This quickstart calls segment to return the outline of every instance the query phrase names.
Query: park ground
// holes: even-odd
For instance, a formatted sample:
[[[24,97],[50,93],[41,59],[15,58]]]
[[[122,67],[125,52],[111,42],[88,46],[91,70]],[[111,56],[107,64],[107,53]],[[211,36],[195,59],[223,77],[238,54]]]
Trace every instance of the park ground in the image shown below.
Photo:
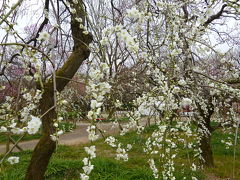
[[[124,162],[115,160],[116,153],[116,149],[110,147],[100,139],[93,143],[88,143],[87,141],[81,142],[75,141],[76,145],[60,145],[57,148],[48,167],[45,179],[48,180],[69,180],[80,179],[79,175],[83,170],[81,169],[83,165],[82,159],[87,156],[83,147],[86,146],[95,145],[97,149],[97,158],[93,160],[94,168],[89,179],[100,180],[150,180],[154,178],[147,162],[148,158],[144,152],[143,154],[143,148],[146,138],[157,126],[152,125],[146,129],[142,135],[138,135],[132,132],[129,133],[125,136],[115,136],[124,144],[134,144],[132,149],[129,153],[129,158],[128,162]],[[181,165],[188,162],[186,149],[182,148],[176,161],[176,167],[175,176],[177,180],[180,180],[185,178],[190,180],[193,176],[199,179],[206,180],[240,180],[240,142],[238,142],[236,155],[234,179],[233,176],[233,148],[226,149],[220,141],[225,138],[228,137],[219,130],[213,134],[212,141],[212,145],[215,162],[215,168],[204,168],[203,170],[193,171],[189,168]],[[27,150],[22,152],[14,152],[12,156],[20,156],[20,162],[14,165],[10,165],[6,162],[0,166],[0,180],[19,180],[23,179],[33,150]],[[78,127],[72,132],[67,134],[74,134],[74,132],[79,131]],[[159,164],[159,169],[161,169],[161,165]],[[85,138],[85,135],[81,136]],[[74,140],[71,141],[74,144]]]

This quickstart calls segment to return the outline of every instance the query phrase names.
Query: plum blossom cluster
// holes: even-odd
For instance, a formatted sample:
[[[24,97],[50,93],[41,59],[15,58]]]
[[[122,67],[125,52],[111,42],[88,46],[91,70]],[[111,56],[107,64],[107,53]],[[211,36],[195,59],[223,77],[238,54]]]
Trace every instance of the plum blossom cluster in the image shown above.
[[[32,114],[35,110],[36,112],[37,104],[41,98],[41,92],[37,90],[34,95],[34,92],[28,93],[24,91],[25,93],[18,101],[25,105],[21,108],[17,103],[15,98],[7,96],[5,99],[5,102],[1,104],[0,110],[1,114],[0,113],[0,118],[4,120],[2,125],[1,123],[0,131],[2,132],[16,134],[22,134],[26,133],[33,134],[37,133],[41,125],[41,119]],[[19,109],[18,111],[16,110]]]
[[[40,118],[32,116],[31,115],[31,120],[28,122],[27,127],[27,132],[30,134],[36,134],[38,131],[42,123],[40,119]]]
[[[55,133],[51,134],[50,137],[52,141],[58,141],[60,135],[64,134],[65,130],[63,125],[63,129],[60,129],[59,124],[60,123],[63,121],[63,118],[61,113],[58,113],[56,120],[55,118],[54,121],[53,125],[55,128]],[[61,97],[57,96],[57,104],[58,110],[59,112],[63,112],[67,110],[65,109],[68,103],[69,102]]]
[[[38,40],[41,41],[48,41],[50,37],[50,34],[48,32],[44,31],[42,32],[40,32],[39,35]]]
[[[107,74],[109,68],[107,64],[106,63],[102,63],[100,67],[100,69],[91,69],[89,75],[90,77],[87,88],[87,93],[89,93],[90,94],[92,98],[90,106],[91,106],[91,111],[88,112],[88,115],[87,115],[90,120],[96,120],[97,116],[99,116],[100,115],[102,103],[104,99],[104,96],[110,92],[111,86],[110,84],[106,82],[102,82],[104,77],[104,73],[106,76],[106,72]]]
[[[89,83],[88,81],[87,92],[91,97],[92,99],[90,105],[91,109],[88,113],[87,116],[90,121],[91,119],[91,122],[94,123],[98,117],[100,117],[101,110],[101,106],[102,106],[104,100],[104,96],[110,92],[111,86],[110,84],[106,82],[102,82],[104,77],[108,71],[109,68],[107,64],[106,63],[102,63],[100,66],[100,69],[91,69],[89,74],[90,78]],[[87,130],[89,134],[88,138],[92,141],[96,140],[98,137],[98,135],[96,133],[96,126],[93,124],[94,125],[90,125]]]
[[[89,175],[93,169],[94,167],[94,165],[92,165],[90,160],[96,157],[96,147],[94,146],[89,146],[91,147],[86,147],[84,148],[86,153],[88,154],[88,157],[85,157],[83,160],[84,166],[82,168],[84,172],[85,173],[80,173],[80,178],[83,180],[87,180],[89,179]]]
[[[115,137],[111,136],[110,136],[106,138],[105,141],[108,145],[115,148],[116,146],[116,159],[119,160],[128,161],[128,156],[127,152],[131,150],[132,149],[132,145],[131,144],[127,144],[126,148],[121,147],[124,146],[120,143],[118,141]]]
[[[122,42],[125,44],[127,49],[132,52],[137,53],[139,49],[139,43],[136,37],[131,36],[131,35],[122,25],[118,25],[114,27],[109,27],[104,29],[103,32],[103,37],[101,41],[100,42],[102,46],[107,45],[107,44],[110,40],[111,42],[112,36],[116,34],[117,36],[120,40]]]
[[[118,147],[116,151],[117,155],[116,153],[116,159],[119,160],[128,161],[128,156],[127,151],[124,147],[123,149],[121,143],[120,144],[119,142]]]
[[[87,91],[87,92],[92,99],[90,104],[91,110],[88,112],[87,116],[90,121],[91,121],[91,125],[88,126],[87,130],[88,134],[88,138],[90,141],[94,141],[98,139],[99,135],[97,133],[97,127],[95,124],[96,119],[100,116],[101,110],[101,106],[103,105],[104,97],[105,96],[109,93],[111,89],[111,85],[110,84],[106,82],[102,82],[104,77],[108,72],[109,68],[107,64],[103,62],[100,66],[100,69],[91,69],[89,74],[90,78],[88,82]],[[84,173],[81,173],[80,176],[81,179],[87,180],[89,179],[89,175],[95,166],[91,164],[90,159],[97,157],[95,152],[96,150],[95,146],[90,146],[92,147],[85,147],[85,151],[87,152],[88,156],[83,159],[84,165],[83,167]]]
[[[92,125],[88,126],[87,130],[88,134],[88,138],[90,141],[94,141],[98,139],[99,137],[98,133],[97,135],[96,132],[96,126],[95,125]]]
[[[76,8],[77,6],[75,5],[78,5],[78,0],[73,0],[73,1],[72,5],[70,2],[66,1],[66,5],[67,5],[71,13],[77,16],[77,12]],[[82,29],[83,34],[88,35],[86,34],[90,34],[89,33],[86,26],[84,26],[84,22],[82,18],[80,17],[75,17],[75,19],[79,24],[80,29]]]
[[[37,116],[37,105],[39,102],[41,98],[42,94],[39,90],[28,92],[24,89],[23,90],[19,89],[21,91],[18,93],[23,93],[23,95],[18,97],[19,98],[14,97],[6,96],[4,101],[0,106],[0,118],[1,120],[0,133],[23,135],[27,133],[31,135],[36,134],[39,130],[42,124],[41,119]],[[17,163],[19,162],[19,158],[15,157],[11,157],[7,160],[12,164]],[[1,163],[4,159],[4,157],[1,161]]]
[[[149,159],[149,163],[150,167],[153,172],[154,179],[155,177],[157,179],[159,177],[158,173],[158,169],[156,167],[154,159]]]

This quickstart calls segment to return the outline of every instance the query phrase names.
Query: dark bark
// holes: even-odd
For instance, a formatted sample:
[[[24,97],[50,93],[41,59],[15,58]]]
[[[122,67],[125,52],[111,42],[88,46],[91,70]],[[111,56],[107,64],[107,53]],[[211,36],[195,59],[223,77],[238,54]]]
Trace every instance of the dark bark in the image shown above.
[[[203,133],[201,136],[200,144],[201,154],[203,160],[200,161],[201,164],[208,167],[213,167],[214,165],[214,160],[211,145],[211,135],[213,131],[213,130],[210,123],[211,123],[211,116],[213,115],[214,111],[214,107],[211,102],[211,99],[209,99],[209,103],[207,108],[208,110],[207,115],[203,113],[205,112],[202,110],[200,105],[198,105],[198,109],[201,117],[203,118],[203,123],[201,120],[201,123],[198,123],[198,127]],[[208,132],[205,131],[207,130]]]
[[[56,73],[57,78],[56,81],[56,85],[57,91],[61,92],[67,84],[77,71],[84,60],[89,56],[90,52],[88,48],[88,44],[92,41],[92,35],[84,35],[82,32],[83,30],[79,28],[80,23],[75,20],[76,17],[81,17],[84,21],[85,17],[85,13],[82,0],[79,0],[79,3],[73,7],[77,10],[77,14],[71,14],[71,24],[72,34],[74,42],[73,52],[72,53],[64,65]],[[33,152],[32,157],[24,180],[40,180],[44,179],[44,175],[48,165],[50,159],[56,147],[56,142],[51,139],[50,135],[54,134],[55,130],[53,125],[53,121],[56,117],[56,112],[54,108],[46,114],[42,119],[43,131],[43,135],[40,139]],[[54,97],[53,82],[52,80],[45,83],[44,86],[43,96],[40,102],[40,106],[39,107],[42,114],[46,112],[54,106]]]
[[[199,125],[199,128],[203,130],[201,131],[206,131],[207,128],[208,132],[203,133],[201,137],[200,143],[201,155],[202,156],[204,160],[201,161],[201,164],[205,166],[212,167],[214,166],[214,162],[212,150],[211,145],[211,137],[212,129],[210,124],[211,120],[211,117],[213,113],[213,111],[208,111],[209,114],[207,116],[203,117],[204,121],[203,123],[204,127],[201,126],[203,125]]]
[[[214,166],[214,162],[212,150],[211,145],[211,135],[204,135],[206,136],[202,136],[200,142],[200,148],[202,152],[201,151],[201,156],[202,156],[204,160],[201,161],[201,164],[208,167],[212,167]]]

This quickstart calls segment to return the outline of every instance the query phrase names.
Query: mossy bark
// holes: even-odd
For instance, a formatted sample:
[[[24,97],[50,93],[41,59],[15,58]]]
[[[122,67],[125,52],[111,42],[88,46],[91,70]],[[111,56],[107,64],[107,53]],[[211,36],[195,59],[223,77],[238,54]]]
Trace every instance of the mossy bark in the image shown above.
[[[56,142],[52,140],[50,135],[55,134],[55,129],[53,125],[53,122],[56,117],[56,112],[54,107],[53,109],[54,103],[54,91],[53,84],[52,80],[45,83],[44,86],[43,95],[39,107],[42,114],[46,112],[51,108],[52,108],[49,112],[44,115],[42,119],[43,130],[43,134],[35,148],[33,152],[32,157],[24,180],[44,180],[44,175],[47,169],[48,164],[52,155],[55,150],[56,146]],[[77,11],[77,13],[71,15],[71,24],[72,34],[74,42],[73,51],[72,53],[66,62],[56,73],[57,78],[56,79],[56,88],[58,92],[61,92],[67,84],[77,71],[84,60],[88,58],[90,53],[88,45],[92,40],[92,36],[88,34],[86,35],[82,33],[83,30],[79,28],[80,23],[76,21],[75,17],[81,17],[84,21],[86,13],[83,8],[83,4],[82,0],[79,0],[79,4],[72,4]]]

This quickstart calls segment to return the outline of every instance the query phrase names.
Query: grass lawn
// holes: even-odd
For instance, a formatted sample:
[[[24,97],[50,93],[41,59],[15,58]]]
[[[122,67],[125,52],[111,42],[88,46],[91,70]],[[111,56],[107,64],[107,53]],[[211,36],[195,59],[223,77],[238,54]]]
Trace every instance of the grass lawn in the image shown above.
[[[104,143],[101,139],[95,142],[97,150],[97,158],[92,161],[94,165],[94,169],[90,175],[90,179],[99,180],[152,180],[154,178],[147,162],[147,156],[142,152],[142,148],[145,144],[146,136],[150,134],[156,127],[152,126],[147,128],[144,134],[139,136],[131,132],[124,136],[119,138],[123,144],[134,143],[133,149],[129,153],[129,161],[125,162],[115,160],[115,150]],[[220,132],[222,131],[218,131],[213,134],[212,142],[216,167],[211,169],[205,169],[201,171],[191,171],[191,169],[180,165],[187,160],[186,150],[182,149],[180,153],[179,159],[176,159],[176,171],[175,175],[177,180],[181,180],[184,176],[188,180],[192,179],[192,175],[200,179],[212,180],[216,177],[221,178],[232,178],[233,160],[233,149],[226,150],[224,146],[220,143],[220,139],[226,136]],[[88,146],[91,144],[84,144],[86,145],[74,146],[59,146],[54,154],[48,167],[45,179],[48,180],[63,180],[80,179],[79,173],[84,172],[81,168],[83,165],[82,160],[86,155],[83,146]],[[31,156],[32,151],[24,151],[26,152],[14,153],[12,155],[20,157],[20,164],[11,165],[5,161],[0,168],[0,180],[20,180],[24,178],[24,175]],[[235,170],[235,178],[236,180],[240,179],[240,141],[237,148]],[[157,168],[161,168],[160,164]]]
[[[25,135],[22,140],[22,141],[26,141],[35,139],[39,139],[41,136],[41,134],[39,133],[32,135]],[[7,141],[7,136],[4,134],[0,134],[0,144],[5,144]],[[22,136],[20,135],[11,135],[12,138],[16,141]]]

